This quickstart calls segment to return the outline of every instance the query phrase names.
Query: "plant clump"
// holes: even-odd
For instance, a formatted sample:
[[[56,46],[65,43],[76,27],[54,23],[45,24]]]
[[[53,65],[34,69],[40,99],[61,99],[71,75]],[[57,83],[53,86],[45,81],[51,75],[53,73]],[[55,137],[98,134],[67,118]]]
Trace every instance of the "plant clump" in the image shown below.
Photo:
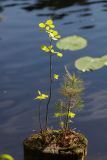
[[[71,75],[66,66],[65,67],[66,73],[64,82],[62,86],[61,87],[60,92],[64,98],[63,100],[59,100],[58,104],[57,104],[59,111],[60,112],[55,113],[55,117],[59,117],[60,119],[60,124],[65,131],[70,129],[69,127],[69,123],[73,121],[70,120],[76,116],[76,113],[75,115],[74,111],[82,106],[83,106],[83,102],[81,98],[81,95],[84,89],[83,83],[84,82],[80,79],[74,74]]]
[[[25,160],[36,160],[34,159],[40,160],[44,158],[46,160],[52,158],[52,160],[63,159],[60,155],[61,154],[70,154],[70,158],[74,160],[81,160],[86,159],[83,157],[86,157],[87,141],[85,137],[81,133],[75,132],[72,127],[72,129],[70,128],[70,124],[72,120],[76,115],[75,110],[80,108],[83,104],[83,102],[81,96],[83,92],[84,89],[83,82],[79,77],[77,77],[75,73],[71,74],[68,70],[66,66],[65,67],[66,75],[65,73],[64,81],[61,87],[60,92],[63,98],[59,100],[58,101],[57,105],[58,109],[56,113],[53,115],[58,118],[59,118],[59,123],[61,128],[57,130],[53,129],[51,129],[48,125],[49,106],[51,101],[52,95],[52,85],[54,80],[58,80],[59,79],[59,75],[57,73],[53,73],[53,69],[52,58],[53,56],[62,57],[63,53],[54,50],[54,46],[52,44],[53,40],[57,40],[61,38],[61,37],[58,32],[59,31],[54,30],[55,26],[52,20],[47,20],[46,22],[38,24],[40,28],[47,33],[49,40],[49,44],[47,45],[42,44],[41,49],[42,51],[49,55],[49,83],[48,81],[49,87],[48,94],[45,93],[38,90],[38,93],[34,99],[39,101],[38,113],[38,117],[40,129],[41,130],[37,133],[33,134],[24,141],[24,150]],[[76,42],[72,42],[73,46],[73,50],[76,50],[78,47],[83,48],[83,42],[85,47],[86,43],[85,40],[80,37],[75,36],[70,39],[76,40]],[[41,121],[41,102],[45,100],[47,100],[46,106],[45,119],[45,127],[43,127],[43,125]],[[49,154],[54,153],[58,155],[58,157],[49,158],[48,155],[44,156],[46,155],[42,153],[47,153]],[[43,158],[40,158],[42,154],[43,154]]]

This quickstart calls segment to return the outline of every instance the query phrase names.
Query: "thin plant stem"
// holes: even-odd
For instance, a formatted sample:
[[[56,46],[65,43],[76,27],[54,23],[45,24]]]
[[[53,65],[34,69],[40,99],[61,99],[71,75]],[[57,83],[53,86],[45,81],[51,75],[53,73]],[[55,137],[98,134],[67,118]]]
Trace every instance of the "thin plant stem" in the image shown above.
[[[45,125],[45,129],[47,129],[48,122],[48,118],[49,106],[51,100],[52,90],[52,54],[50,50],[50,54],[49,58],[50,56],[49,63],[49,96],[46,107],[46,116]],[[52,39],[50,39],[50,47],[52,44]]]
[[[40,130],[42,133],[42,129],[41,118],[41,102],[39,102],[38,113],[39,117],[38,118]]]
[[[68,116],[70,109],[70,101],[67,109],[67,113],[65,125],[65,129],[66,131],[69,127],[69,121],[68,123],[69,119],[69,116]]]

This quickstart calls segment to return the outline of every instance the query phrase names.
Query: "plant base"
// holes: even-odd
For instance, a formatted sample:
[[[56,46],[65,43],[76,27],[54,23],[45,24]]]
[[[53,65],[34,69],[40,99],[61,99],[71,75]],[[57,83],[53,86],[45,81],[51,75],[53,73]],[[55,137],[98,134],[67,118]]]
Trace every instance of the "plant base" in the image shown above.
[[[40,134],[42,133],[34,134],[33,134],[29,137],[25,139],[23,144],[24,146],[24,160],[62,160],[86,160],[87,152],[87,146],[88,142],[84,135],[80,133],[70,130],[66,133],[61,131],[55,130],[50,130],[48,131],[44,131],[43,135]]]

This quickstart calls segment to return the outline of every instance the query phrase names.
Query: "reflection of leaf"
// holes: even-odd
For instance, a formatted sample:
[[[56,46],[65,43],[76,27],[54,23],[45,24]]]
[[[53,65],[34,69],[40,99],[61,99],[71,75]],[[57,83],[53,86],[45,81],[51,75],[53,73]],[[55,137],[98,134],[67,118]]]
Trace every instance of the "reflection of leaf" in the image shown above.
[[[79,36],[73,35],[75,36],[71,36],[63,38],[58,41],[56,45],[59,49],[68,50],[74,51],[82,49],[86,47],[87,45],[87,40],[84,38]]]
[[[101,68],[105,66],[104,65],[103,61],[101,61],[101,58],[94,58],[90,57],[86,56],[88,57],[83,57],[76,60],[75,63],[75,67],[80,70],[84,72],[87,71],[89,71],[94,70],[92,71],[97,70]]]

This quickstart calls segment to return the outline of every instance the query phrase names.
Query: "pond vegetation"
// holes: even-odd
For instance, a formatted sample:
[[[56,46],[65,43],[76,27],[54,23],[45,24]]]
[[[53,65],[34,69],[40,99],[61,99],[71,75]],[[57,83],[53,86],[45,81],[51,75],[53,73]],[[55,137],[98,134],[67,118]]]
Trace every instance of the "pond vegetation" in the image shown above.
[[[74,122],[68,125],[75,127],[82,131],[88,136],[90,142],[88,158],[92,160],[99,159],[107,160],[106,151],[107,142],[106,139],[106,133],[107,127],[106,123],[107,117],[106,100],[107,88],[106,81],[107,77],[106,74],[107,58],[106,53],[107,49],[106,44],[107,35],[106,28],[107,24],[106,20],[107,8],[107,1],[97,0],[57,1],[48,0],[44,1],[40,0],[32,0],[34,1],[26,0],[0,0],[0,47],[1,51],[0,56],[0,72],[1,76],[0,83],[0,110],[1,114],[0,119],[0,142],[2,146],[0,149],[0,153],[8,153],[14,156],[16,160],[22,159],[22,141],[25,136],[35,128],[39,129],[37,121],[39,105],[39,100],[36,102],[33,100],[35,91],[36,89],[36,96],[43,99],[48,98],[44,102],[49,99],[48,90],[49,74],[46,72],[49,65],[49,55],[48,48],[44,46],[39,50],[41,41],[48,46],[47,38],[44,33],[39,34],[37,24],[51,18],[55,20],[55,23],[62,36],[59,42],[65,38],[75,35],[85,39],[87,44],[84,48],[84,50],[65,50],[62,47],[61,52],[64,50],[64,56],[61,58],[56,55],[52,56],[53,64],[53,72],[52,76],[53,84],[53,98],[50,103],[49,108],[49,120],[48,122],[49,126],[58,127],[58,124],[62,125],[64,124],[59,122],[64,119],[66,120],[66,115],[59,114],[61,110],[56,110],[57,119],[53,114],[55,111],[53,105],[57,98],[59,99],[58,103],[60,103],[60,96],[56,93],[65,73],[63,66],[67,63],[67,70],[71,72],[70,74],[74,72],[79,73],[80,77],[85,81],[85,86],[86,88],[84,97],[85,99],[85,108],[79,113],[74,110],[72,111],[75,115]],[[41,120],[42,126],[44,126],[45,112],[45,108],[44,103],[41,103]],[[56,47],[53,42],[54,47],[54,51],[59,52]],[[43,55],[43,51],[47,51]],[[98,130],[100,125],[100,131]],[[35,28],[35,23],[36,25],[36,31]]]

